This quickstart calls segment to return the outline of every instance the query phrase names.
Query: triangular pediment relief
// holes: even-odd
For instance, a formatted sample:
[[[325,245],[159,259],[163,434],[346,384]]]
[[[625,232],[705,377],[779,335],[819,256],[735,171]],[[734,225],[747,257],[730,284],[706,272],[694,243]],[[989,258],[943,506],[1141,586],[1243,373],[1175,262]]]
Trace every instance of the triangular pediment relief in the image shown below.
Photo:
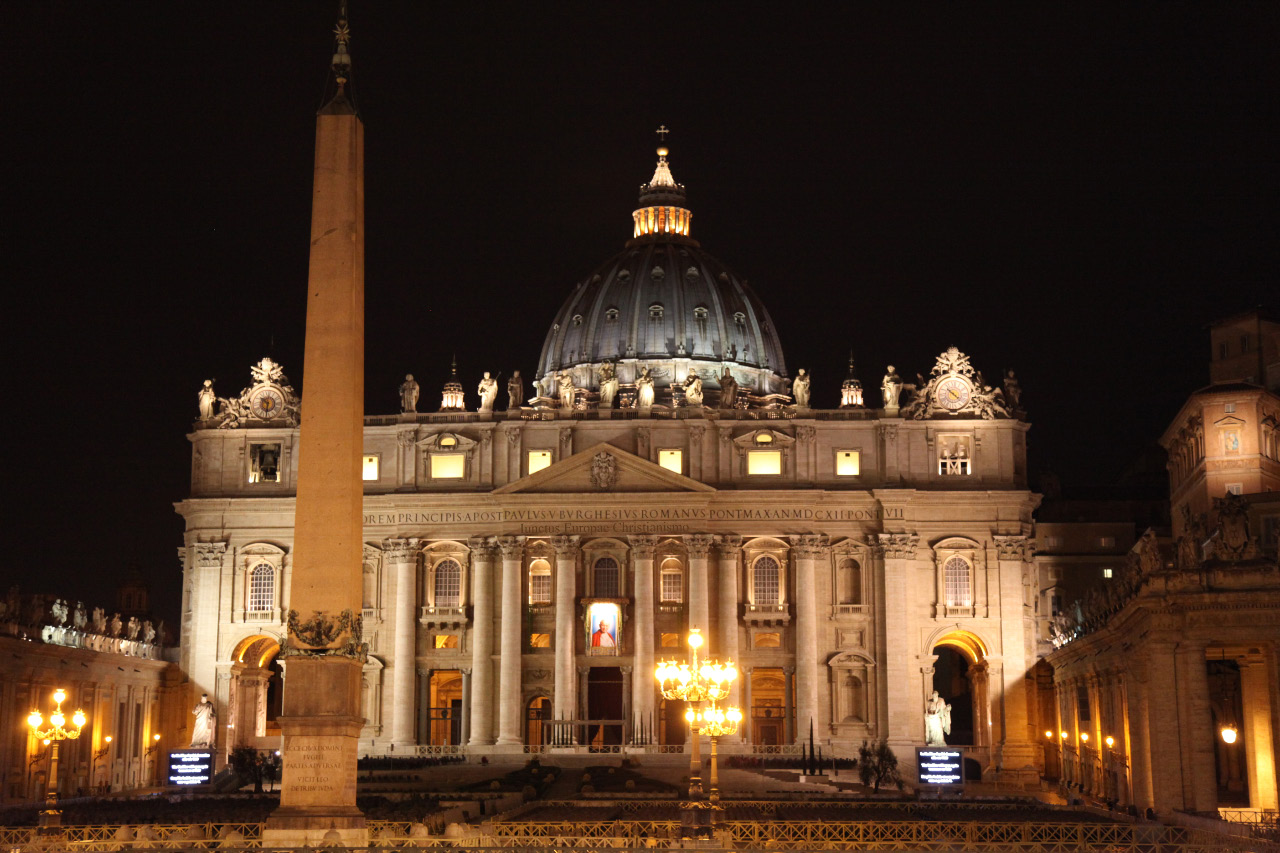
[[[714,488],[608,444],[601,443],[553,464],[549,467],[495,490],[492,494],[585,493],[694,492],[715,492]]]
[[[1219,427],[1236,427],[1245,425],[1245,421],[1237,417],[1230,415],[1228,415],[1214,422],[1214,426]]]

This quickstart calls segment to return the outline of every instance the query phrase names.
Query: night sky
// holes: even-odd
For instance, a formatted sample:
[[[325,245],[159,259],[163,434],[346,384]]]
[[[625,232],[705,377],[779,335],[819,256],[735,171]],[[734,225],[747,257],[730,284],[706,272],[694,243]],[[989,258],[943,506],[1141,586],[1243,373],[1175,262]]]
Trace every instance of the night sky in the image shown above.
[[[814,375],[814,406],[836,406],[850,349],[873,396],[886,363],[927,374],[940,350],[958,345],[991,382],[1006,366],[1018,370],[1031,421],[1032,473],[1054,470],[1068,486],[1110,483],[1157,438],[1188,392],[1207,383],[1208,322],[1276,299],[1280,7],[1275,4],[716,4],[430,4],[352,1],[354,92],[367,128],[367,411],[393,413],[402,374],[411,370],[423,385],[422,410],[435,409],[454,352],[471,407],[481,370],[534,373],[543,338],[562,299],[629,237],[638,186],[652,175],[656,127],[668,125],[673,175],[688,188],[693,237],[749,281],[771,310],[792,372],[803,366]],[[336,3],[37,3],[6,4],[6,173],[7,550],[3,582],[107,604],[120,574],[136,565],[151,579],[162,617],[177,618],[181,524],[171,507],[189,488],[189,432],[201,380],[214,377],[222,397],[250,384],[248,365],[271,354],[301,391],[314,115],[326,91]]]

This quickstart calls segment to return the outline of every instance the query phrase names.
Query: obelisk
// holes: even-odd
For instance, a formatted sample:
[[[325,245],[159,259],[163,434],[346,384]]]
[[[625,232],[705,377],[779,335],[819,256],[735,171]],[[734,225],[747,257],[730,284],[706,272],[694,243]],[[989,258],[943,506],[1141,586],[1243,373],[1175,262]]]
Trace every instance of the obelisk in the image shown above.
[[[283,735],[282,803],[267,821],[263,842],[297,846],[339,840],[346,846],[367,846],[366,820],[356,807],[357,742],[363,724],[359,689],[366,654],[361,622],[363,370],[364,352],[364,234],[363,127],[346,90],[351,64],[347,48],[349,35],[344,3],[333,60],[336,94],[317,114],[302,406],[292,581],[284,662],[285,686],[280,723]]]

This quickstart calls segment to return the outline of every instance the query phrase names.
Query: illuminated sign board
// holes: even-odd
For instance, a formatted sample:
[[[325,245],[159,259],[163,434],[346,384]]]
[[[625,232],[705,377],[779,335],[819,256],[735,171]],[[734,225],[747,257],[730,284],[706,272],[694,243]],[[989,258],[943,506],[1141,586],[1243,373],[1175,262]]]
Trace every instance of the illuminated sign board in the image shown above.
[[[962,750],[958,748],[917,748],[918,783],[922,785],[963,785],[963,757]]]
[[[181,787],[190,787],[209,784],[212,780],[214,769],[214,755],[212,751],[197,749],[171,751],[168,756],[168,766],[167,781],[170,786]]]

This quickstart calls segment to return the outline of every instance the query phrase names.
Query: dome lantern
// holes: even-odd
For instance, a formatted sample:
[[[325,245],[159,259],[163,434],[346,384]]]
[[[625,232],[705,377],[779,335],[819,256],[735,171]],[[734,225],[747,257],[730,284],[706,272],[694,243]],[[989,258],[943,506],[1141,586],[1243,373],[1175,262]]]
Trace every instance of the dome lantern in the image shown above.
[[[688,237],[691,213],[685,206],[685,187],[674,180],[667,158],[670,150],[662,143],[656,150],[658,159],[654,174],[649,183],[641,185],[639,197],[640,207],[633,212],[633,238],[671,236]],[[669,132],[664,124],[657,132],[662,141]]]

